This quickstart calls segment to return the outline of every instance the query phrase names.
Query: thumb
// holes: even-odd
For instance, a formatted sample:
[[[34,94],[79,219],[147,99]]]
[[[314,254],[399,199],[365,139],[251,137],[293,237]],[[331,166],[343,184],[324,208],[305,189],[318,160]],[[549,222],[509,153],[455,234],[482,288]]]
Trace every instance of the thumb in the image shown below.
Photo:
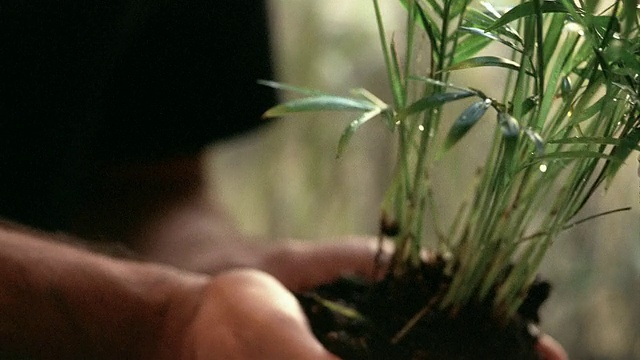
[[[273,277],[257,270],[233,270],[214,277],[205,295],[205,299],[191,331],[193,341],[189,346],[196,359],[266,359],[335,360],[338,359],[324,348],[312,333],[301,307],[294,295]]]

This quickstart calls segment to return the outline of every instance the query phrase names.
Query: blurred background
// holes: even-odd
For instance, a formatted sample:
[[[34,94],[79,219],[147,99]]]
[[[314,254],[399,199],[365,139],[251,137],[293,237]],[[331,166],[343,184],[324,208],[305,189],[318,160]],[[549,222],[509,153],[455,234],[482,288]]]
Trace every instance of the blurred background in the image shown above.
[[[342,159],[334,159],[340,133],[351,119],[345,114],[305,115],[279,120],[249,136],[212,147],[209,152],[212,184],[241,228],[248,233],[269,238],[297,238],[311,241],[353,234],[376,234],[380,200],[389,181],[394,159],[393,138],[381,122],[372,121],[358,130]],[[572,359],[640,359],[640,181],[634,154],[610,189],[598,193],[583,212],[584,216],[631,205],[633,210],[599,218],[565,231],[549,252],[540,273],[554,285],[552,295],[542,308],[542,328],[564,344]],[[271,0],[270,7],[276,81],[346,95],[351,88],[364,87],[384,100],[390,100],[371,2],[367,0]],[[460,145],[454,153],[443,160],[434,177],[443,222],[468,192],[468,180],[484,157],[485,142],[491,129],[474,129],[476,136]],[[382,1],[390,37],[396,30],[400,39],[405,15],[394,1]],[[491,82],[492,73],[484,71],[475,78],[464,78],[465,84],[485,89]]]

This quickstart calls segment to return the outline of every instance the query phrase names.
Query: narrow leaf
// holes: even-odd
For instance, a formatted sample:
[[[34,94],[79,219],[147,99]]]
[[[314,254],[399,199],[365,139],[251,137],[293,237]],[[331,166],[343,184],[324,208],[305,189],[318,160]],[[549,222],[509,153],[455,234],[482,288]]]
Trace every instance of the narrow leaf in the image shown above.
[[[491,99],[485,99],[485,100],[476,102],[463,111],[453,124],[445,140],[442,152],[446,152],[448,150],[454,145],[472,128],[485,113],[491,104]]]
[[[391,78],[392,83],[391,85],[394,90],[394,94],[397,94],[397,106],[404,107],[405,99],[405,95],[402,77],[402,73],[400,69],[400,64],[396,48],[395,42],[392,38],[390,45],[390,50],[392,65],[392,70],[394,75]]]
[[[613,178],[629,155],[640,146],[640,127],[636,127],[630,131],[627,135],[620,140],[621,144],[613,149],[610,156],[618,161],[612,162],[606,170],[606,174],[607,182],[606,187],[609,187]],[[640,175],[640,167],[639,169],[639,177]],[[638,159],[640,163],[640,157]]]
[[[623,0],[624,7],[622,12],[624,16],[623,23],[624,26],[623,33],[626,34],[630,33],[635,27],[637,30],[638,22],[637,14],[638,10],[638,5],[637,0]]]
[[[533,95],[535,96],[528,97],[523,103],[522,107],[522,111],[523,115],[525,115],[535,108],[535,107],[539,105],[539,96],[537,95]]]
[[[525,129],[524,128],[524,132],[534,144],[536,154],[541,155],[544,153],[544,142],[542,138],[538,133],[533,130],[529,128]]]
[[[567,76],[563,76],[561,82],[561,84],[560,89],[562,98],[566,100],[572,92],[573,88],[571,79]]]
[[[610,25],[613,32],[619,32],[620,30],[620,24],[617,18],[612,16],[595,16],[591,18],[592,22],[593,25],[602,29],[602,30],[606,30]]]
[[[268,80],[258,80],[257,83],[261,85],[273,88],[279,90],[289,91],[306,95],[311,96],[326,95],[330,95],[320,91],[312,89],[295,86]]]
[[[474,27],[485,29],[490,28],[497,20],[500,16],[499,14],[495,14],[495,9],[492,11],[482,12],[473,8],[468,8],[465,18],[465,26]],[[517,43],[522,44],[523,40],[519,33],[510,26],[505,24],[504,26],[494,29],[493,32],[511,39]],[[488,3],[483,3],[489,5]]]
[[[498,11],[490,2],[486,1],[480,1],[480,5],[484,8],[485,8],[486,12],[487,13],[494,17],[494,20],[499,18],[502,15]]]
[[[326,95],[316,96],[292,100],[275,106],[268,110],[263,115],[264,118],[276,117],[292,113],[302,112],[325,111],[368,111],[379,110],[375,105],[368,101],[364,100],[342,97]]]
[[[419,113],[429,108],[436,107],[445,103],[458,100],[476,95],[476,92],[448,92],[446,93],[439,93],[421,98],[406,108],[402,113],[403,116],[408,116],[417,113]]]
[[[339,141],[336,157],[337,158],[341,157],[349,142],[356,130],[362,125],[379,114],[380,114],[380,109],[374,109],[374,110],[367,112],[363,114],[359,117],[351,122],[343,132]]]
[[[632,150],[640,151],[640,144],[634,144],[628,139],[621,139],[605,137],[575,137],[571,138],[564,138],[549,140],[548,143],[561,144],[586,144],[601,145],[603,144],[608,145],[612,145],[628,147]]]
[[[547,64],[549,63],[553,54],[558,48],[559,46],[566,45],[566,43],[561,45],[560,42],[562,35],[568,31],[565,27],[566,19],[566,14],[557,14],[552,16],[550,23],[547,27],[546,32],[544,36],[544,45],[543,49],[544,57],[544,63]]]
[[[513,8],[498,19],[492,26],[486,30],[489,31],[503,26],[518,19],[528,16],[532,16],[536,14],[534,1],[529,2],[521,3]],[[567,13],[568,11],[562,3],[555,1],[543,1],[540,5],[540,11],[543,13]]]
[[[520,132],[520,126],[517,120],[509,114],[504,112],[498,112],[497,119],[499,125],[500,125],[502,133],[505,138],[513,138],[518,136]]]
[[[561,152],[556,152],[544,154],[537,157],[537,159],[541,160],[564,159],[605,159],[617,161],[618,159],[610,155],[604,154],[600,152],[594,151],[559,151]]]
[[[415,7],[416,6],[418,10],[418,15],[419,23],[426,33],[432,46],[432,50],[435,52],[436,56],[439,56],[439,40],[441,36],[440,31],[433,20],[424,10],[421,6],[416,3]]]
[[[444,13],[442,8],[438,2],[439,1],[433,0],[426,0],[426,4],[427,2],[431,8],[436,15],[441,19],[442,18]]]
[[[521,52],[523,50],[519,48],[516,44],[511,41],[504,39],[493,33],[484,30],[479,28],[471,27],[459,27],[459,31],[465,32],[473,35],[483,37],[500,43],[507,46],[516,51]]]
[[[456,70],[473,68],[480,67],[488,67],[486,66],[506,68],[517,71],[521,70],[520,69],[520,64],[512,60],[506,58],[494,56],[481,56],[477,57],[471,58],[452,65],[442,71],[451,71]],[[528,74],[532,75],[529,71]]]
[[[455,51],[452,62],[454,63],[458,63],[467,59],[475,55],[492,43],[491,39],[486,37],[472,36],[467,36],[459,42],[458,46]]]
[[[600,112],[601,112],[604,106],[606,99],[603,97],[588,107],[584,108],[580,111],[572,115],[570,121],[567,126],[574,126],[595,116]]]
[[[480,96],[480,92],[477,90],[473,90],[470,88],[459,86],[449,83],[423,76],[410,76],[409,79],[413,80],[422,81],[427,83],[445,88],[450,88],[462,91],[463,92],[470,92]]]
[[[332,312],[343,316],[347,318],[359,321],[364,321],[367,319],[355,309],[349,307],[337,302],[328,300],[321,297],[318,295],[314,294],[310,296],[317,302]]]

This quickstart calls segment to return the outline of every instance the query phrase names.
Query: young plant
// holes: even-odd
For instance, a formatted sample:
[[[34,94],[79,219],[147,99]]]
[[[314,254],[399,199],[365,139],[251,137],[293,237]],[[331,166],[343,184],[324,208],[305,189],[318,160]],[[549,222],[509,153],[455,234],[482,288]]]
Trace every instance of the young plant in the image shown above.
[[[396,43],[386,32],[378,0],[372,0],[393,101],[385,102],[363,89],[354,90],[352,96],[346,97],[265,81],[265,85],[305,95],[267,110],[264,117],[275,117],[298,112],[319,111],[351,111],[359,114],[348,126],[340,139],[337,154],[341,155],[357,129],[372,118],[380,118],[397,136],[398,156],[393,180],[382,204],[381,236],[392,236],[396,246],[389,271],[390,278],[398,278],[420,268],[424,248],[443,260],[450,282],[435,301],[439,309],[454,312],[471,302],[490,302],[496,316],[507,318],[516,313],[523,301],[545,254],[560,232],[585,220],[575,219],[598,188],[608,185],[632,152],[640,150],[640,43],[638,11],[635,0],[616,0],[612,2],[560,0],[527,0],[502,13],[487,2],[476,4],[468,0],[400,0],[408,15],[401,57]],[[472,197],[461,201],[460,207],[447,232],[425,233],[425,218],[437,218],[438,199],[430,178],[434,166],[470,134],[477,122],[489,120],[495,118],[495,130]],[[461,71],[481,71],[486,67],[498,67],[504,75],[482,90],[451,82],[451,74]],[[444,132],[443,110],[451,103],[460,103],[472,100]]]

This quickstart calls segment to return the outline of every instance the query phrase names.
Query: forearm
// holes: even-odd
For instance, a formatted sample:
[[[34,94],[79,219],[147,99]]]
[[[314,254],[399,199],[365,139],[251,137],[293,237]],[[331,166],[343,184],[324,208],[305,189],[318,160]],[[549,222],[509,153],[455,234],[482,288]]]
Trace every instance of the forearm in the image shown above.
[[[179,341],[181,324],[177,321],[198,305],[190,303],[185,297],[183,303],[177,294],[200,291],[206,279],[198,276],[179,273],[170,269],[147,264],[116,260],[87,252],[63,244],[50,242],[42,235],[0,225],[0,349],[29,355],[39,358],[153,358],[160,350],[156,344],[170,345],[170,341]]]

